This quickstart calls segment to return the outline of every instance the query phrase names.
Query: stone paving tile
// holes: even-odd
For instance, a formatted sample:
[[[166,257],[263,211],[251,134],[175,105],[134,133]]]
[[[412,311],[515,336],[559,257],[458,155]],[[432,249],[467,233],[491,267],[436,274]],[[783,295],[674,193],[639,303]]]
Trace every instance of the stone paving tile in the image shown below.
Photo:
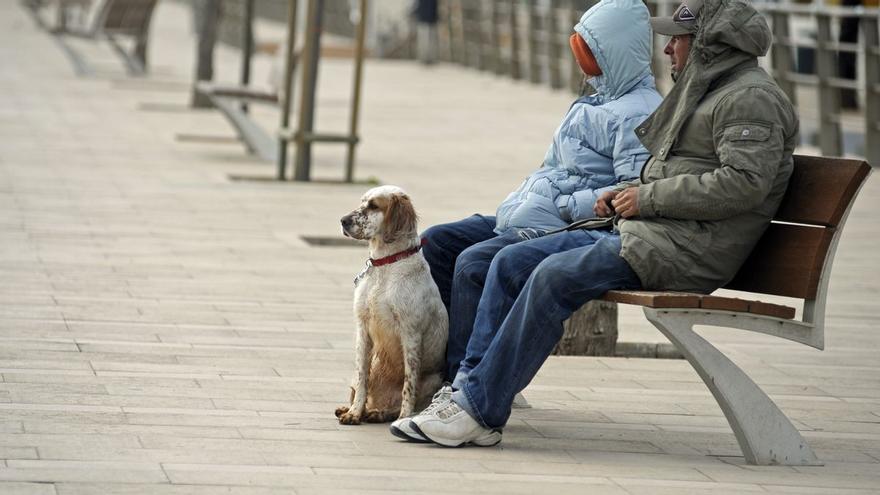
[[[37,452],[37,449],[32,447],[16,447],[0,446],[0,455],[4,459],[8,460],[13,459],[38,459],[40,458]]]
[[[58,495],[90,495],[94,494],[109,495],[216,495],[218,491],[217,485],[188,485],[154,484],[149,485],[116,483],[72,483],[62,482],[54,485]],[[289,488],[235,486],[229,488],[228,493],[238,495],[298,495],[299,491],[294,492]]]
[[[8,460],[6,468],[0,468],[0,480],[9,481],[38,481],[45,482],[68,481],[77,481],[92,482],[97,481],[143,483],[165,483],[167,479],[158,463],[145,463],[105,461],[64,461],[42,460]]]
[[[333,469],[316,469],[312,470],[293,467],[205,466],[166,466],[165,470],[173,482],[264,485],[293,487],[298,493],[304,488],[314,489],[317,494],[329,489],[346,489],[358,491],[365,487],[378,487],[390,491],[410,491],[421,490],[441,483],[446,491],[461,490],[472,490],[482,493],[533,493],[537,490],[551,490],[555,492],[572,493],[590,486],[591,492],[614,494],[625,492],[605,478],[569,476],[562,477],[501,475],[473,473],[464,473],[454,476],[434,471],[408,471],[406,477],[401,477],[394,471],[381,470]]]
[[[32,483],[22,482],[4,482],[0,482],[0,493],[7,495],[57,495],[56,487],[54,485],[43,482]]]
[[[26,403],[41,404],[51,403],[61,405],[67,404],[72,405],[91,405],[121,407],[125,408],[138,407],[160,407],[182,409],[215,409],[215,405],[208,399],[201,399],[158,397],[127,396],[100,394],[59,394],[55,393],[45,394],[32,392],[15,394],[10,397],[20,404]]]
[[[59,435],[81,435],[91,439],[97,438],[104,435],[117,436],[131,435],[135,436],[152,434],[159,435],[174,435],[182,437],[215,438],[243,438],[236,427],[188,426],[148,425],[130,424],[86,424],[70,422],[26,421],[16,432],[24,432],[30,434]]]
[[[829,493],[828,489],[823,487],[788,486],[777,486],[779,485],[769,486],[762,486],[769,493],[815,495],[825,495]],[[879,491],[875,489],[852,489],[835,487],[833,491],[834,495],[876,495]]]
[[[701,472],[711,479],[723,483],[731,482],[760,484],[764,486],[780,485],[785,486],[801,486],[819,488],[824,487],[829,490],[840,488],[877,489],[880,479],[875,470],[871,469],[869,464],[865,464],[866,470],[864,474],[857,476],[826,473],[823,467],[816,467],[811,471],[804,468],[797,472],[792,469],[785,469],[749,466],[715,466],[700,468]]]
[[[613,481],[620,485],[630,495],[647,495],[651,494],[674,495],[712,495],[716,494],[733,495],[744,493],[765,493],[765,489],[758,485],[742,483],[685,482],[676,481],[653,480],[649,481],[613,478]]]

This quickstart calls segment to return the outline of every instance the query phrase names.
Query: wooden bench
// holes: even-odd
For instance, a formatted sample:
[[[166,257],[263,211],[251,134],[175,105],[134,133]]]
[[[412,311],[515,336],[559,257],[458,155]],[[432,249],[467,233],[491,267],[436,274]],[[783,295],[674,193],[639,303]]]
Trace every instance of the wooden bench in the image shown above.
[[[125,62],[128,73],[132,75],[142,75],[146,73],[147,61],[147,49],[151,20],[158,0],[103,0],[98,7],[92,22],[89,27],[72,27],[64,21],[52,31],[62,48],[71,60],[77,73],[81,75],[90,75],[93,71],[83,57],[69,44],[64,42],[65,35],[93,40],[107,39],[114,50]],[[59,12],[63,12],[68,4],[80,3],[84,0],[57,0],[59,4]],[[130,38],[132,48],[126,48],[119,38]]]
[[[783,201],[773,221],[733,280],[726,288],[755,294],[753,300],[680,292],[610,291],[602,298],[607,301],[642,306],[647,319],[675,345],[695,369],[712,393],[723,411],[749,464],[814,465],[821,463],[789,420],[760,388],[738,367],[707,341],[693,331],[695,325],[717,326],[749,330],[783,338],[819,349],[824,349],[825,309],[830,273],[838,242],[847,216],[859,190],[872,170],[865,161],[795,155],[794,169]],[[801,319],[795,319],[796,308],[759,301],[761,295],[782,296],[804,300]]]

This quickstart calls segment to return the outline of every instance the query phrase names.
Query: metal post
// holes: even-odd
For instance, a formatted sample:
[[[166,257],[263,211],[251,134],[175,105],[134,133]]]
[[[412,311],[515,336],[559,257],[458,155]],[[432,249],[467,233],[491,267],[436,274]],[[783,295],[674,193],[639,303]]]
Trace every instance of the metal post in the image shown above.
[[[582,87],[582,83],[584,79],[584,75],[575,58],[571,55],[569,64],[570,68],[569,86],[571,91],[575,93],[579,93]],[[573,26],[579,22],[581,14],[575,4],[577,0],[569,0],[569,18]]]
[[[214,50],[217,38],[217,29],[221,16],[221,0],[201,0],[193,5],[197,16],[197,29],[198,33],[196,71],[196,81],[212,81],[214,72]],[[194,83],[191,96],[191,105],[195,108],[209,108],[214,106],[207,96],[196,89],[196,85]]]
[[[464,15],[462,12],[461,0],[454,1],[450,0],[449,5],[449,30],[451,43],[452,61],[463,65],[467,65],[467,55],[465,54],[464,29]]]
[[[367,14],[367,0],[360,0],[359,4],[360,14],[360,18],[357,26],[356,37],[355,60],[351,118],[349,132],[349,136],[351,139],[348,144],[348,148],[345,178],[346,182],[353,182],[353,177],[355,150],[357,139],[362,74]]]
[[[54,31],[60,33],[65,33],[67,30],[68,9],[68,5],[64,2],[58,2],[56,14],[56,25]]]
[[[452,7],[451,2],[447,1],[448,2],[440,2],[438,8],[441,13],[438,29],[442,27],[444,35],[446,36],[446,41],[441,54],[441,60],[450,61],[454,61],[454,57],[452,17]]]
[[[294,170],[294,181],[308,181],[310,176],[311,154],[311,136],[313,132],[316,89],[317,82],[323,7],[324,0],[308,0],[306,38],[302,56],[302,83],[301,96],[299,102],[299,124],[294,139],[296,146]]]
[[[502,45],[501,34],[501,17],[499,4],[501,0],[494,0],[490,1],[491,13],[490,19],[491,27],[490,47],[492,55],[494,72],[499,75],[503,75],[505,71],[501,49]]]
[[[480,5],[470,0],[463,1],[463,12],[462,10],[464,28],[466,65],[482,71],[483,67],[482,44],[479,13]]]
[[[824,156],[842,156],[842,143],[839,120],[840,98],[839,90],[831,84],[836,72],[836,52],[832,49],[831,22],[831,14],[823,13],[816,13],[817,27],[816,68],[818,80],[819,108],[819,143],[821,151]]]
[[[865,44],[865,68],[864,72],[865,86],[865,155],[868,162],[875,167],[880,166],[880,40],[878,40],[878,30],[880,22],[880,16],[862,16],[860,28]]]
[[[794,82],[788,76],[796,71],[793,56],[792,40],[791,40],[788,23],[789,17],[788,13],[774,10],[770,12],[774,41],[771,48],[771,62],[773,70],[773,75],[776,81],[786,94],[793,105],[797,106],[796,89]]]
[[[559,31],[557,11],[558,4],[558,0],[549,0],[548,4],[548,8],[545,19],[545,36],[548,61],[548,66],[550,77],[550,86],[555,89],[563,87],[561,72],[560,61],[560,39],[562,35]]]
[[[528,49],[529,80],[533,83],[539,83],[541,78],[537,50],[537,32],[539,28],[539,19],[536,11],[535,0],[526,0],[527,7],[528,25]]]
[[[287,129],[289,125],[293,90],[294,51],[296,38],[297,8],[298,4],[298,0],[288,0],[287,34],[283,80],[284,85],[282,89],[281,108],[280,129]],[[277,167],[278,171],[277,176],[277,180],[285,180],[288,147],[289,143],[287,137],[279,137],[279,149]]]
[[[515,80],[521,79],[522,75],[520,61],[519,38],[519,31],[517,19],[517,0],[509,0],[509,10],[510,36],[511,40],[510,71],[511,77]]]
[[[243,4],[242,47],[242,61],[240,81],[242,87],[248,87],[250,80],[251,64],[251,60],[253,49],[253,26],[254,0],[245,0]],[[248,106],[246,102],[241,102],[240,107],[244,113],[248,113]]]

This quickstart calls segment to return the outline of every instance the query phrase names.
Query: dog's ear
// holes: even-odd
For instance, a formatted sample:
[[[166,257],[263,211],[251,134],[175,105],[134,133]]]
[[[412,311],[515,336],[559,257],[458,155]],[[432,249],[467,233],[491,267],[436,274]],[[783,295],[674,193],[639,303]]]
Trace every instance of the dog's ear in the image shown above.
[[[404,194],[393,194],[390,198],[384,214],[382,230],[383,242],[387,243],[391,243],[395,241],[402,235],[410,234],[416,232],[418,218],[413,206],[408,196]]]

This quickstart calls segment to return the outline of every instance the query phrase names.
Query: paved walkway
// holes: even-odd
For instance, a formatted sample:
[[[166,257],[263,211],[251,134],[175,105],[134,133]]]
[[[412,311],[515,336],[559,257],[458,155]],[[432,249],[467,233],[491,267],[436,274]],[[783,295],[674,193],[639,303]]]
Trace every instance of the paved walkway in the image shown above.
[[[442,493],[739,494],[743,493],[842,494],[880,493],[880,374],[878,321],[880,266],[875,257],[879,236],[880,183],[873,177],[856,205],[834,269],[825,352],[746,332],[711,329],[705,333],[749,372],[801,429],[826,466],[806,468],[746,466],[719,408],[685,360],[551,358],[525,393],[534,408],[516,411],[499,448],[448,449],[399,442],[383,426],[339,427],[331,411],[345,401],[353,362],[352,279],[367,255],[362,248],[310,247],[300,236],[338,237],[338,218],[355,205],[366,185],[302,184],[230,180],[229,176],[270,177],[274,169],[246,155],[219,114],[187,109],[193,47],[186,8],[163,1],[156,17],[150,78],[128,79],[107,46],[78,44],[99,69],[94,77],[78,79],[52,39],[38,30],[16,1],[0,2],[0,404],[0,494],[191,494]],[[357,177],[401,185],[412,194],[424,225],[488,211],[538,163],[569,96],[447,66],[425,71],[414,64],[370,61],[366,69],[362,146],[358,150]],[[321,77],[320,128],[345,128],[349,64],[328,59]],[[663,341],[633,308],[623,308],[621,340]],[[315,177],[342,177],[342,151],[327,145],[316,152]],[[219,79],[235,80],[237,54],[222,48],[218,55]],[[257,118],[272,126],[278,117],[269,108],[254,108]],[[268,77],[269,60],[259,61],[256,78]]]

